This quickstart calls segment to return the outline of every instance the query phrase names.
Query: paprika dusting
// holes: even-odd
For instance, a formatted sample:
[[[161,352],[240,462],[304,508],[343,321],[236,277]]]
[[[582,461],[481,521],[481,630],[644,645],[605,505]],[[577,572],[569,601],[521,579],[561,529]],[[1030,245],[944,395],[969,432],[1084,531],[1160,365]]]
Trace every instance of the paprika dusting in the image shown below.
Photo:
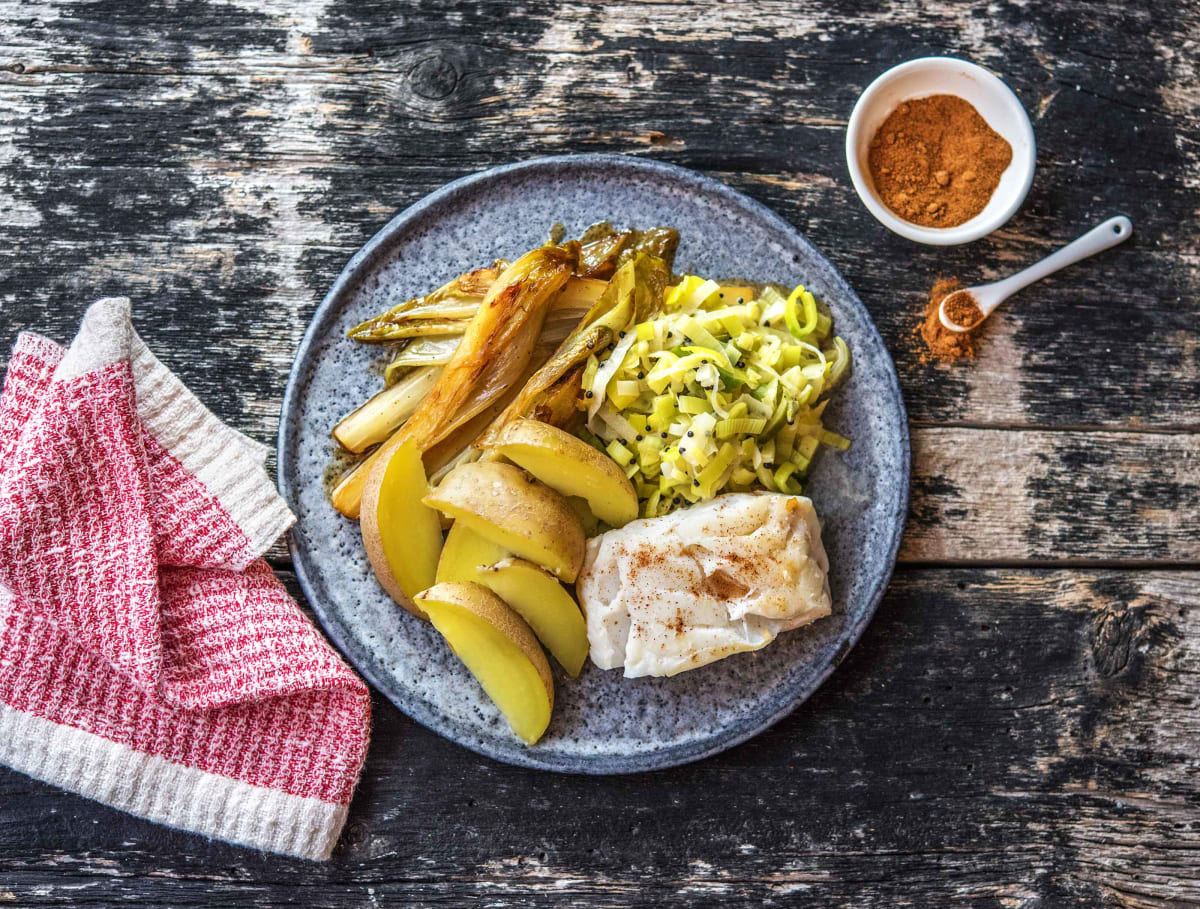
[[[889,209],[906,220],[921,226],[943,228],[958,226],[979,214],[986,206],[1012,159],[1012,148],[1006,140],[994,131],[970,103],[955,95],[943,94],[905,101],[889,114],[871,141],[868,154],[868,166],[877,192]]]
[[[939,277],[930,290],[922,321],[918,327],[917,333],[925,347],[920,356],[921,362],[926,363],[936,360],[947,361],[972,358],[976,355],[978,336],[977,330],[983,319],[983,315],[972,296],[964,290],[956,277]],[[963,332],[955,332],[944,327],[940,320],[939,309],[944,298],[947,306],[947,315],[954,323],[970,328]]]

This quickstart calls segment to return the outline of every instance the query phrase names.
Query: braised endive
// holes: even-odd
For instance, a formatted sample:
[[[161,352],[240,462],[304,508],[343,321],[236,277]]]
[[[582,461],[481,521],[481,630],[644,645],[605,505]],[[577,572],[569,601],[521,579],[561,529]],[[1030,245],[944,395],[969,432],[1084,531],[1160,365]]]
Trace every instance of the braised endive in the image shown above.
[[[499,259],[491,266],[466,272],[429,294],[408,300],[352,328],[346,336],[365,343],[388,343],[416,336],[434,334],[461,334],[478,307],[497,279],[508,267],[508,262]],[[440,332],[412,326],[425,326],[430,323],[450,326]]]
[[[653,315],[660,308],[668,276],[667,266],[661,259],[647,254],[640,254],[619,267],[601,297],[581,321],[579,328],[567,338],[557,352],[524,386],[519,395],[476,444],[480,449],[491,446],[505,425],[516,419],[536,415],[544,422],[560,425],[573,413],[573,403],[578,395],[582,364],[595,352],[602,350],[639,321]],[[569,399],[571,407],[565,406]]]
[[[386,464],[392,453],[408,439],[423,454],[499,401],[524,374],[542,326],[549,303],[569,279],[578,261],[579,244],[573,241],[562,246],[544,246],[528,253],[499,273],[481,301],[450,361],[443,368],[430,393],[391,438],[338,484],[331,496],[334,506],[348,517],[357,517],[370,473],[378,464]]]

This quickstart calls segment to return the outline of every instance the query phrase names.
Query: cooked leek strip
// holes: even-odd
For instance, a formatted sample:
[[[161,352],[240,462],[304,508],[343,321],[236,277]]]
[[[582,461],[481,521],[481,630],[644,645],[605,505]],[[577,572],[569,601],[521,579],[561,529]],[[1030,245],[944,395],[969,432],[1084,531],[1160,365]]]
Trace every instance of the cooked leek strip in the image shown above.
[[[636,438],[637,432],[627,418],[617,412],[605,404],[598,413],[601,420],[609,430],[609,434],[602,431],[598,434],[603,439],[615,438],[620,439],[627,439]]]
[[[697,479],[703,498],[711,498],[715,493],[715,488],[732,463],[736,455],[736,448],[730,443],[725,443],[716,456],[700,473]]]
[[[818,433],[818,438],[820,442],[829,446],[843,451],[849,448],[851,443],[849,439],[824,429],[820,429]]]
[[[756,435],[761,432],[767,421],[762,419],[738,418],[733,417],[731,412],[731,417],[718,423],[716,427],[717,438],[722,440],[741,435]]]
[[[684,359],[690,362],[696,362],[690,358],[696,358],[726,367],[730,367],[729,357],[718,347],[711,348],[695,346],[684,346],[680,348],[680,352],[686,355]]]
[[[622,398],[627,398],[631,401],[637,399],[641,393],[640,383],[632,380],[618,380],[616,384],[615,392],[614,396],[618,396]]]
[[[688,354],[672,364],[660,374],[661,378],[669,379],[698,371],[704,365],[711,362],[715,354],[712,350],[703,352]]]
[[[851,353],[843,340],[832,335],[832,318],[803,286],[785,297],[772,287],[734,289],[690,274],[667,290],[661,314],[635,324],[585,370],[584,388],[591,392],[589,427],[599,444],[621,465],[637,489],[643,516],[654,516],[717,495],[724,489],[750,490],[757,488],[796,493],[817,445],[840,448],[849,443],[841,436],[825,430],[821,422],[826,395],[848,372]]]
[[[721,351],[721,344],[697,319],[686,317],[681,320],[680,326],[685,332],[684,345],[697,345],[701,348],[717,351]]]
[[[619,441],[614,440],[606,446],[606,450],[610,457],[623,467],[628,466],[633,460],[633,453]]]
[[[732,340],[739,337],[747,330],[740,319],[733,315],[726,315],[719,318],[721,326]]]
[[[790,477],[795,473],[797,466],[795,463],[789,461],[784,463],[777,469],[773,472],[773,479],[777,487],[781,489],[785,488]]]
[[[784,311],[786,324],[795,338],[803,338],[811,334],[817,328],[817,311],[815,299],[801,284],[787,298]],[[805,321],[801,326],[796,313],[796,303],[798,299],[802,300],[804,309]]]
[[[832,387],[839,383],[845,374],[850,363],[850,356],[848,348],[843,339],[839,337],[834,337],[834,358],[831,363],[828,378],[829,387]]]
[[[646,498],[642,505],[641,512],[641,517],[652,517],[657,515],[661,492],[656,489]]]
[[[675,400],[669,396],[660,396],[654,400],[648,423],[652,431],[663,432],[672,421],[677,411]]]
[[[622,331],[619,339],[612,352],[598,370],[592,383],[585,391],[591,391],[593,395],[588,407],[588,417],[590,422],[604,401],[608,385],[621,367],[626,353],[637,338],[634,334]]]
[[[715,384],[709,386],[708,398],[712,413],[723,419],[729,419],[729,411],[723,406],[720,394]]]

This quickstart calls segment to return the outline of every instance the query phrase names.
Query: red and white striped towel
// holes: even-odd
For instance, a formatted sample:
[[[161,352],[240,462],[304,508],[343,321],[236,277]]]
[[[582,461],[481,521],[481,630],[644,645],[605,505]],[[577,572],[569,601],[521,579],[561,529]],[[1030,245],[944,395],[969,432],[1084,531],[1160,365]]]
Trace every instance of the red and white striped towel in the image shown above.
[[[151,352],[131,328],[128,300],[108,298],[91,306],[69,350],[34,334],[21,334],[11,357],[0,402],[0,764],[154,821],[260,849],[316,859],[330,856],[366,754],[370,720],[368,690],[319,635],[259,556],[294,520],[264,471],[265,448],[218,421]]]

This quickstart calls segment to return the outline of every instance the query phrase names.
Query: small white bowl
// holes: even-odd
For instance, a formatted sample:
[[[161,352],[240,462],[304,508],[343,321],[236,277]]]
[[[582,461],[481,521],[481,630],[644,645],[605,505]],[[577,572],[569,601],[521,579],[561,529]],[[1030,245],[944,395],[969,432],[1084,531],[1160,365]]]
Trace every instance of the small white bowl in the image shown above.
[[[997,76],[977,65],[950,57],[926,57],[908,61],[884,72],[861,94],[851,114],[846,133],[846,157],[853,185],[869,211],[885,226],[908,239],[931,245],[957,245],[981,238],[1004,224],[1020,207],[1032,183],[1037,152],[1030,119],[1017,97]],[[924,227],[908,221],[893,213],[878,196],[867,163],[869,143],[888,115],[902,102],[937,94],[953,94],[971,103],[991,128],[1011,144],[1013,156],[987,206],[978,215],[958,226],[947,228]]]

